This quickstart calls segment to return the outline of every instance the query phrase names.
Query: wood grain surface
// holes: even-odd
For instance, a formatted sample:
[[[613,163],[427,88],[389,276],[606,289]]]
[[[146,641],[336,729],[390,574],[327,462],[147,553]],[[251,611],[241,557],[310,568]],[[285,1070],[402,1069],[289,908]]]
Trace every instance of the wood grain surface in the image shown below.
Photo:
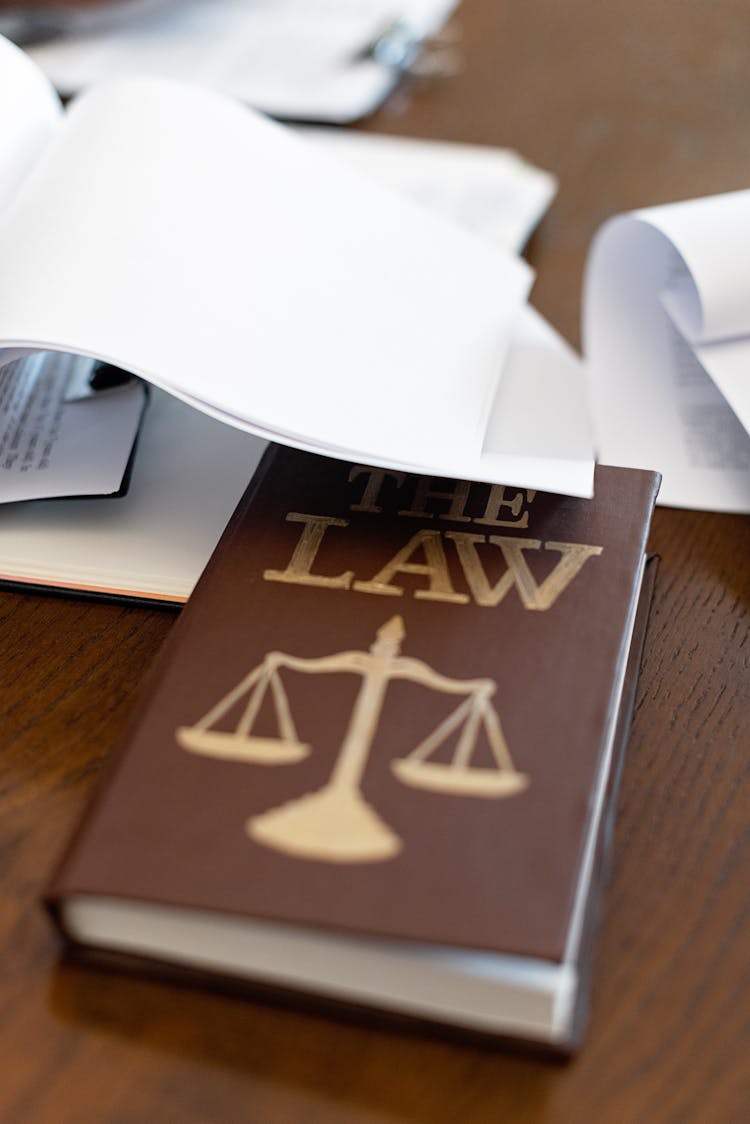
[[[660,510],[651,542],[662,559],[616,825],[615,857],[595,963],[590,1024],[584,1048],[569,1065],[333,1018],[205,990],[77,966],[66,959],[39,905],[40,893],[125,723],[140,680],[175,618],[168,612],[0,592],[0,948],[0,1120],[5,1124],[256,1121],[265,1124],[421,1124],[558,1122],[562,1124],[739,1124],[750,1119],[750,801],[747,788],[750,757],[750,521],[743,517]],[[627,208],[750,185],[749,8],[742,0],[597,0],[465,0],[458,14],[466,67],[451,80],[402,88],[363,129],[510,146],[559,176],[560,192],[529,249],[539,274],[533,302],[573,343],[577,343],[582,269],[589,240],[603,218]]]

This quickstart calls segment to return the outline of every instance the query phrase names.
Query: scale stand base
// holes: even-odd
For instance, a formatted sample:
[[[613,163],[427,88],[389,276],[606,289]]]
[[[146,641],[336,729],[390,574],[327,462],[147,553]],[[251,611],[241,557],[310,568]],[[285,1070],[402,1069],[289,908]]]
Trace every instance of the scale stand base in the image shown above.
[[[296,857],[330,862],[349,863],[380,861],[394,857],[402,850],[402,840],[388,826],[356,790],[330,785],[253,817],[246,822],[246,831],[253,840]]]

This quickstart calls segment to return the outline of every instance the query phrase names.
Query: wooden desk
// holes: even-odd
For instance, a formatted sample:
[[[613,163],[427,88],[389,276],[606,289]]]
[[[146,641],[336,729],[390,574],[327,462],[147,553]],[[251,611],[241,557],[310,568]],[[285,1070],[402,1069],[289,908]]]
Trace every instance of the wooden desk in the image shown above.
[[[93,972],[61,961],[59,945],[38,905],[40,890],[121,730],[143,672],[174,622],[171,613],[8,594],[0,594],[1,737],[0,832],[3,890],[0,912],[0,1118],[6,1123],[251,1121],[290,1124],[429,1124],[529,1122],[640,1124],[732,1124],[749,1118],[750,989],[748,979],[750,688],[748,622],[750,599],[750,526],[747,518],[661,510],[654,523],[653,544],[663,560],[618,815],[615,863],[596,960],[590,1029],[582,1054],[568,1066],[357,1025],[148,980]],[[746,6],[731,0],[634,0],[604,3],[591,0],[466,0],[461,12],[467,70],[450,81],[398,94],[367,127],[380,131],[512,146],[559,176],[561,191],[529,251],[540,276],[533,297],[540,310],[572,341],[577,342],[582,265],[591,234],[604,217],[632,207],[750,185],[748,26]]]

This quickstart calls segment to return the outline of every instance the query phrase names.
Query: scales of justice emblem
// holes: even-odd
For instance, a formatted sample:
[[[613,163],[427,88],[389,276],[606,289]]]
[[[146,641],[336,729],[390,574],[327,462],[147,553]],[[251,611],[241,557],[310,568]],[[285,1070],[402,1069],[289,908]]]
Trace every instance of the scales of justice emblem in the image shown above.
[[[383,861],[399,854],[404,842],[363,796],[361,784],[390,682],[401,679],[462,700],[408,755],[390,762],[392,771],[400,782],[419,789],[462,797],[497,798],[518,794],[528,786],[529,778],[515,769],[491,698],[497,689],[494,680],[482,678],[461,680],[442,675],[421,660],[400,655],[405,632],[402,617],[394,616],[379,628],[369,651],[346,651],[318,658],[301,658],[273,650],[193,726],[180,726],[176,731],[177,744],[191,753],[227,760],[270,765],[299,762],[311,752],[311,746],[299,740],[281,673],[284,669],[309,675],[348,673],[359,675],[362,681],[330,777],[322,788],[247,819],[246,830],[252,840],[295,857],[340,863]],[[264,700],[268,692],[278,734],[264,737],[252,732]],[[247,700],[234,730],[217,730],[216,725],[246,696]],[[491,755],[491,766],[473,764],[482,732]],[[433,759],[455,737],[450,761]]]

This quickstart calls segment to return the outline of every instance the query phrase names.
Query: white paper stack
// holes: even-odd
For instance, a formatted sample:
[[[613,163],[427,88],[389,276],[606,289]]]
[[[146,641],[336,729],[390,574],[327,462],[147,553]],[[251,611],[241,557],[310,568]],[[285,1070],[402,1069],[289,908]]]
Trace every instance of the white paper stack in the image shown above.
[[[505,387],[503,375],[512,343],[515,365],[523,364],[528,323],[520,318],[532,273],[518,257],[469,233],[237,103],[197,88],[147,79],[104,83],[84,93],[59,119],[54,137],[40,148],[0,221],[0,363],[40,349],[92,356],[128,370],[211,415],[262,437],[352,460],[425,473],[591,494],[591,448],[564,442],[563,459],[583,466],[563,479],[538,467],[549,455],[549,430],[559,426],[541,398],[535,416],[513,429],[511,451],[499,412],[513,414],[513,379]],[[561,370],[545,377],[569,380],[568,393],[582,393],[571,358],[547,330],[545,348],[559,353]],[[8,46],[6,59],[24,71],[28,61]],[[40,80],[40,96],[47,105],[48,91]]]

